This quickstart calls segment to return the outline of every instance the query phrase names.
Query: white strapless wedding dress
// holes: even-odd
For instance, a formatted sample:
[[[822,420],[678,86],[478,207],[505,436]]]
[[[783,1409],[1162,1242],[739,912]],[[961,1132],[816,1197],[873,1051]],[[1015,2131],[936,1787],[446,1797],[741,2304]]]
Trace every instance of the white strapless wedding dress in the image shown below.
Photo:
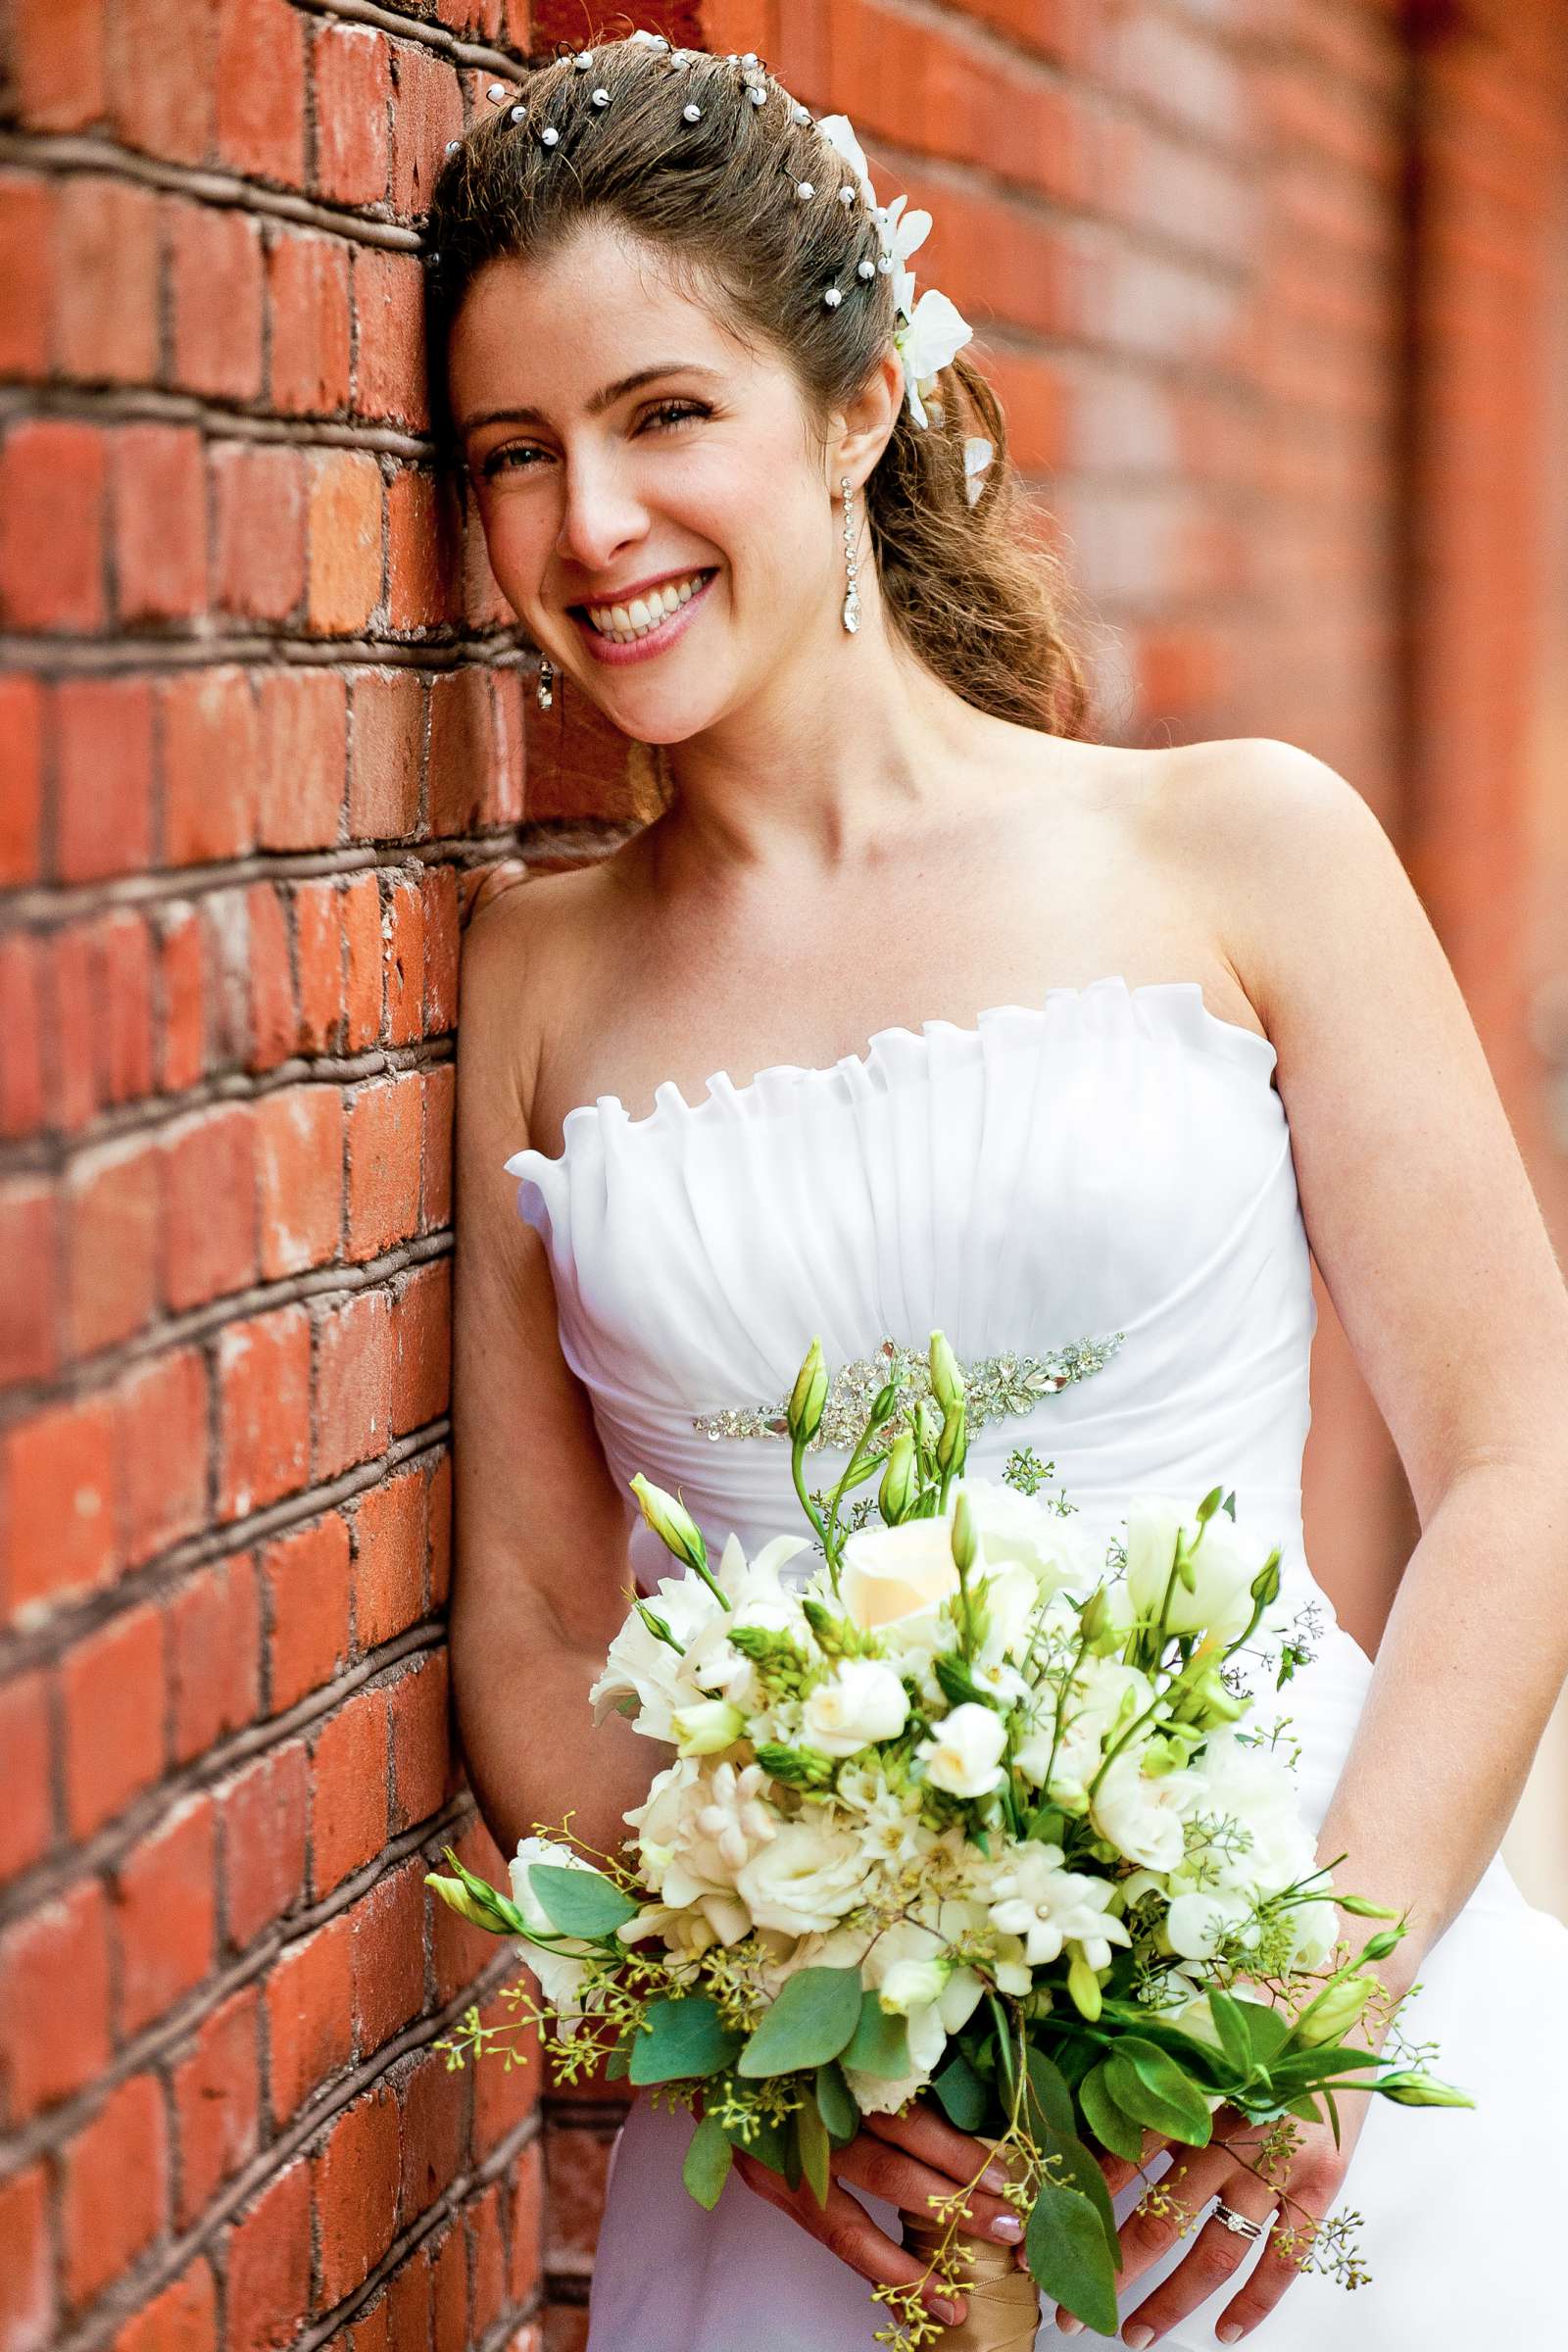
[[[564,1356],[589,1393],[609,1466],[622,1486],[638,1470],[683,1498],[716,1551],[732,1528],[750,1549],[778,1530],[804,1530],[784,1439],[696,1426],[784,1399],[814,1333],[832,1369],[893,1339],[920,1352],[940,1326],[961,1361],[1114,1342],[1099,1368],[971,1433],[969,1470],[997,1478],[1014,1446],[1031,1444],[1087,1522],[1112,1530],[1130,1493],[1144,1487],[1197,1502],[1217,1482],[1236,1488],[1238,1519],[1285,1545],[1286,1592],[1318,1608],[1316,1655],[1270,1704],[1302,1742],[1298,1784],[1314,1829],[1326,1813],[1374,1669],[1313,1580],[1301,1547],[1300,1479],[1315,1304],[1274,1047],[1207,1009],[1198,981],[1132,987],[1112,977],[983,1013],[975,1026],[888,1027],[832,1068],[770,1067],[740,1087],[716,1073],[695,1103],[666,1082],[643,1118],[610,1095],[568,1113],[559,1159],[525,1149],[505,1163],[551,1255]],[[1339,2202],[1364,2216],[1357,2242],[1373,2278],[1354,2292],[1308,2273],[1246,2341],[1266,2352],[1525,2352],[1562,2341],[1555,2256],[1568,2188],[1568,1926],[1530,1905],[1498,1857],[1428,1959],[1400,2024],[1405,2039],[1440,2045],[1435,2071],[1474,2095],[1474,2110],[1411,2110],[1374,2099]],[[592,2289],[591,2352],[868,2352],[880,2315],[865,2283],[732,2177],[711,2215],[689,2199],[679,2176],[689,2123],[637,2102],[617,2145]],[[672,1563],[627,1495],[631,1558],[645,1589]],[[1163,2337],[1173,2347],[1208,2347],[1235,2281]],[[1186,2251],[1183,2247],[1122,2295],[1124,2319]],[[844,1452],[808,1456],[815,1488],[838,1476]],[[1106,2343],[1090,2330],[1068,2339],[1043,2321],[1038,2345]],[[1115,2201],[1121,2221],[1142,2192],[1136,2180]]]

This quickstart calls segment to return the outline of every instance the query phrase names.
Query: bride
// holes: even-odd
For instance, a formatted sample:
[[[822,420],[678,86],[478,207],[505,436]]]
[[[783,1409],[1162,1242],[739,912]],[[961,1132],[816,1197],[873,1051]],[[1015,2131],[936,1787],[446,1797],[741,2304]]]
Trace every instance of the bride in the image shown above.
[[[1568,1297],[1476,1034],[1442,951],[1382,829],[1355,791],[1311,755],[1263,738],[1139,752],[1090,742],[1056,577],[1007,463],[1004,423],[950,302],[912,280],[925,217],[878,205],[848,122],[813,120],[754,57],[717,57],[642,35],[566,55],[504,91],[443,165],[430,220],[434,373],[500,589],[541,653],[540,703],[579,696],[659,764],[663,804],[613,855],[489,894],[464,948],[459,1079],[454,1672],[472,1786],[504,1851],[538,1822],[612,1848],[651,1779],[651,1747],[615,1716],[593,1732],[586,1695],[635,1575],[657,1576],[626,1483],[634,1469],[683,1495],[712,1544],[796,1525],[786,1453],[764,1423],[815,1332],[832,1365],[945,1328],[962,1359],[1115,1338],[1080,1378],[973,1439],[975,1472],[1034,1443],[1075,1506],[1108,1514],[1139,1485],[1198,1499],[1219,1475],[1283,1541],[1315,1651],[1287,1692],[1302,1792],[1337,1886],[1408,1910],[1410,1931],[1382,1973],[1475,2108],[1433,2116],[1348,2097],[1343,2137],[1306,2127],[1286,2181],[1264,2180],[1218,2129],[1170,2197],[1150,2197],[1172,2156],[1152,2134],[1141,2170],[1105,2160],[1123,2245],[1122,2340],[1290,2351],[1544,2341],[1568,2107],[1568,1928],[1527,1904],[1496,1852],[1568,1665]],[[874,2338],[868,2282],[915,2278],[895,2215],[976,2174],[984,2152],[927,2109],[873,2120],[839,2155],[826,2210],[746,2158],[709,2215],[681,2187],[686,2119],[638,2102],[618,2142],[592,2290],[593,2352],[846,2352]],[[1337,1621],[1299,1547],[1314,1256],[1401,1455],[1422,1524],[1375,1666]],[[968,2230],[1005,2261],[1018,2225],[999,2196],[975,2195]]]

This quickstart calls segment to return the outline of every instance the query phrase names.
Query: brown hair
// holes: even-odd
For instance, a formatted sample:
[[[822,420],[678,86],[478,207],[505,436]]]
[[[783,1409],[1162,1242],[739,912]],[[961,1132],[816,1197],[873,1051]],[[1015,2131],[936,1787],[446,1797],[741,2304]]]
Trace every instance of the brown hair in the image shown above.
[[[470,129],[438,172],[428,218],[428,304],[433,412],[446,456],[458,458],[445,386],[447,341],[468,284],[490,260],[545,256],[594,217],[614,222],[660,250],[673,277],[692,298],[717,302],[725,328],[748,346],[758,336],[774,345],[796,372],[814,430],[863,385],[897,325],[892,275],[857,273],[881,254],[877,226],[853,171],[762,63],[631,38],[595,45],[585,72],[566,48]],[[902,401],[897,425],[864,487],[872,547],[890,621],[929,668],[971,706],[1018,723],[1071,738],[1083,734],[1087,701],[1083,666],[1062,629],[1068,597],[1057,557],[1031,532],[1032,506],[1007,459],[1005,423],[993,388],[962,352],[942,374],[923,429]],[[996,448],[972,507],[964,478],[963,442],[981,432]],[[822,302],[831,284],[843,289],[837,308]]]

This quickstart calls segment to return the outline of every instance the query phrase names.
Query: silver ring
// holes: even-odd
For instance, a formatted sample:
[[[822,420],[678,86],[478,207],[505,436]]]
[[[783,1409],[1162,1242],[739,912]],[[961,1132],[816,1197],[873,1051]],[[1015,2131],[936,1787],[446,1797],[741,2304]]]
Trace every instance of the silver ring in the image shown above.
[[[1255,2240],[1265,2235],[1270,2224],[1256,2221],[1240,2213],[1220,2198],[1216,2201],[1212,2218],[1234,2233]]]

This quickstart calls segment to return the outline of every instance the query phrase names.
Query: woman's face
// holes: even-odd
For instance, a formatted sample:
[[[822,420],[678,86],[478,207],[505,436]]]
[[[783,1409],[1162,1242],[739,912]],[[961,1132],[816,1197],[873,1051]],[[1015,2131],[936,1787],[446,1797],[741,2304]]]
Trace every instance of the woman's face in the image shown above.
[[[670,282],[656,249],[603,224],[591,224],[543,263],[496,260],[475,277],[453,330],[449,364],[452,406],[478,499],[491,565],[505,597],[541,650],[630,736],[653,743],[682,742],[741,708],[787,663],[810,664],[832,641],[842,596],[840,529],[827,460],[812,457],[796,378],[770,347],[750,354]]]

